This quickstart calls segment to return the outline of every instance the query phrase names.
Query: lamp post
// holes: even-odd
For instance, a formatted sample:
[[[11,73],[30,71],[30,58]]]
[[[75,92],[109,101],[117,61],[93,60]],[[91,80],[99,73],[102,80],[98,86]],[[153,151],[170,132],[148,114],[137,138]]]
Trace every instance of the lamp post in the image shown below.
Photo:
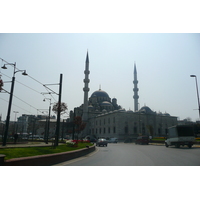
[[[46,101],[44,100],[47,99],[50,101],[49,109],[49,113],[47,125],[47,129],[45,139],[46,144],[48,144],[49,131],[50,125],[50,119],[51,107],[51,103],[52,105],[51,100],[50,98],[46,98],[42,101]]]
[[[3,69],[7,69],[6,65],[12,65],[14,66],[14,70],[12,79],[11,86],[9,101],[8,109],[7,114],[6,123],[4,135],[3,142],[3,144],[1,145],[6,146],[7,137],[8,133],[10,118],[10,114],[11,110],[12,102],[14,87],[15,79],[15,75],[17,72],[21,72],[23,71],[22,75],[29,75],[26,72],[26,70],[17,70],[16,72],[16,63],[12,64],[14,63],[6,63],[8,64],[3,64],[5,65],[1,68]]]
[[[58,94],[56,93],[52,90],[48,88],[48,89],[52,91],[53,93],[58,95],[58,102],[57,117],[56,128],[55,132],[55,136],[54,147],[58,146],[58,140],[60,129],[60,120],[61,108],[60,110],[61,106],[61,101],[62,85],[62,80],[63,74],[60,74],[60,82],[57,84],[47,84],[50,85],[59,85],[59,92]],[[47,88],[46,84],[47,85],[46,83],[45,85],[42,86],[45,86]]]
[[[61,104],[61,100],[62,86],[62,76],[64,75],[60,74],[60,78],[59,89],[58,102],[58,106],[57,119],[56,126],[55,137],[55,141],[54,145],[55,147],[58,146],[58,141],[60,129],[60,118],[61,110],[60,108]]]
[[[197,79],[196,75],[190,75],[190,77],[194,77],[196,81],[196,85],[197,95],[198,103],[199,117],[200,119],[200,106],[199,95],[198,88]]]

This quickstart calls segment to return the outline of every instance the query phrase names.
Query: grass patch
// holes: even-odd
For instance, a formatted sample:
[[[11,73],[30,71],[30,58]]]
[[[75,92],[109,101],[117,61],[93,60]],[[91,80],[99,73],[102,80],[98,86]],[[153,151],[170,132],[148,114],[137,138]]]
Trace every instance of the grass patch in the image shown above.
[[[58,153],[64,152],[71,151],[84,148],[86,147],[86,145],[90,146],[94,145],[90,143],[78,143],[78,147],[67,147],[67,145],[66,144],[60,145],[55,148],[50,147],[52,146],[44,147],[32,147],[14,148],[6,148],[0,149],[0,154],[4,154],[6,155],[5,160],[8,160],[14,158],[28,157],[32,156],[41,155],[49,154]]]

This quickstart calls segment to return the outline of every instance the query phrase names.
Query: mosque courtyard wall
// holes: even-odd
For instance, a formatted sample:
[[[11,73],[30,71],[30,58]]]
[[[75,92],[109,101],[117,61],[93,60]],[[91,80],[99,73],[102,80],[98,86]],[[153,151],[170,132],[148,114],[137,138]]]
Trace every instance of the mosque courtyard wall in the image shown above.
[[[121,110],[119,111],[110,112],[98,115],[89,119],[89,133],[92,137],[101,138],[110,138],[114,137],[120,139],[118,140],[135,139],[139,135],[147,135],[155,137],[166,137],[167,133],[168,127],[172,126],[177,125],[177,117],[170,116],[162,114],[145,114],[138,112],[136,112]]]

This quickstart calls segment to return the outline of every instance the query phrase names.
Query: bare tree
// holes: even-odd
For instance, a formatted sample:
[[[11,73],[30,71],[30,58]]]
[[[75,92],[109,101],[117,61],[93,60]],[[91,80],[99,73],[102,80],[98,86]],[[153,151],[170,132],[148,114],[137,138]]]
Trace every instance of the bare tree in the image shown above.
[[[57,114],[57,113],[60,108],[60,113],[62,114],[66,113],[66,111],[68,108],[66,103],[62,102],[61,102],[60,106],[59,103],[54,103],[52,110],[54,112]]]

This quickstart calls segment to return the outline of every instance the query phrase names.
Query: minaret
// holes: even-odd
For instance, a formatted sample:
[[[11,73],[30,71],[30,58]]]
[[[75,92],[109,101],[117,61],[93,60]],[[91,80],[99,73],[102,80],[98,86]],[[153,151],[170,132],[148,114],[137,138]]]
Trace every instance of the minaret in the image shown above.
[[[135,112],[138,111],[138,98],[139,100],[138,91],[139,89],[137,87],[138,82],[137,78],[137,74],[136,65],[134,62],[134,75],[133,73],[134,77],[134,82],[133,80],[134,87],[133,92],[134,90],[134,97],[133,95],[134,103],[134,110]]]
[[[83,111],[83,115],[82,119],[83,121],[87,121],[88,119],[88,97],[89,87],[88,87],[90,79],[89,81],[89,72],[90,74],[89,67],[89,62],[88,51],[87,53],[85,67],[85,72],[84,70],[85,75],[85,79],[83,80],[84,82],[84,89],[83,87],[84,94],[84,98]]]

